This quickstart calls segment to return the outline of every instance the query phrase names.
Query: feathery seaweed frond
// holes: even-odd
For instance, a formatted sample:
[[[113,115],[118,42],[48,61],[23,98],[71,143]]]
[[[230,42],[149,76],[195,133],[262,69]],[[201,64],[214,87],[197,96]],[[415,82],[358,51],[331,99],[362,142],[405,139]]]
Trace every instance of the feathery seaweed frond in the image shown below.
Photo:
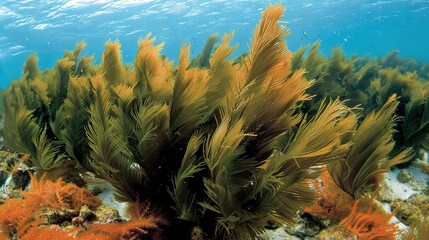
[[[419,89],[419,85],[416,79],[416,75],[411,73],[406,74],[402,74],[396,69],[380,69],[378,72],[379,78],[371,83],[369,90],[370,94],[373,95],[371,100],[373,105],[378,105],[379,108],[387,101],[391,95],[396,94],[399,98],[400,106],[402,110],[406,104],[412,99],[418,98],[415,95],[420,93]]]
[[[89,150],[88,139],[81,136],[86,136],[85,129],[88,123],[89,115],[88,110],[90,106],[94,101],[93,94],[91,90],[90,79],[88,78],[71,77],[69,83],[67,97],[64,101],[63,107],[58,111],[55,120],[56,127],[55,134],[64,142],[65,150],[70,157],[81,164],[84,168],[89,170],[92,169],[88,161],[89,155]]]
[[[75,63],[66,58],[64,58],[56,62],[55,70],[52,72],[53,76],[49,78],[47,82],[49,91],[49,95],[52,96],[53,100],[58,107],[66,97],[67,96],[67,92],[68,84],[70,77],[71,68]]]
[[[161,58],[159,54],[164,44],[162,43],[155,46],[153,45],[156,38],[151,38],[149,33],[144,39],[140,40],[137,55],[134,63],[136,76],[136,82],[134,88],[134,90],[138,97],[142,97],[148,94],[156,101],[168,102],[172,96],[173,86],[172,63],[167,61],[167,59]]]
[[[357,120],[354,115],[348,115],[348,110],[338,99],[327,104],[325,108],[323,104],[314,118],[307,123],[304,119],[281,153],[274,154],[273,158],[278,158],[270,161],[267,169],[275,175],[280,174],[286,176],[301,171],[305,170],[312,166],[328,164],[342,159],[345,157],[350,146],[350,142],[343,143],[343,136],[353,131]]]
[[[193,67],[203,68],[207,68],[210,69],[211,67],[210,63],[211,55],[213,51],[215,45],[220,39],[218,35],[216,34],[211,34],[207,39],[203,48],[203,49],[199,55],[194,59],[192,59],[190,66]]]
[[[131,114],[135,122],[135,126],[131,131],[131,138],[135,143],[130,146],[135,146],[134,153],[134,158],[149,174],[154,172],[162,163],[161,156],[162,149],[168,148],[169,141],[167,133],[169,132],[169,110],[166,104],[152,103],[144,103],[136,110],[136,112]]]
[[[283,8],[279,5],[274,5],[266,10],[263,14],[261,22],[256,28],[252,45],[248,57],[244,57],[242,66],[237,76],[243,79],[237,81],[238,90],[234,91],[235,95],[235,102],[231,104],[232,118],[233,121],[243,118],[245,122],[244,126],[247,132],[250,132],[258,137],[250,136],[246,137],[246,154],[253,155],[259,162],[269,156],[279,137],[283,135],[301,120],[302,115],[296,112],[296,110],[301,102],[310,99],[305,90],[312,84],[303,78],[303,71],[301,70],[291,74],[291,53],[286,50],[286,45],[283,39],[289,32],[277,23],[283,12]]]
[[[119,42],[115,41],[116,42],[107,42],[105,45],[105,50],[102,57],[102,68],[105,73],[104,76],[107,82],[113,86],[114,86],[124,81],[124,74],[125,70],[122,64],[120,46]]]
[[[182,160],[181,165],[173,182],[173,191],[170,191],[170,194],[176,204],[174,208],[178,214],[178,218],[188,221],[198,222],[198,211],[196,199],[196,193],[193,193],[189,186],[191,185],[190,183],[196,174],[202,170],[204,165],[203,160],[197,153],[200,149],[202,145],[203,141],[203,136],[197,133],[193,135],[190,139],[188,143],[187,148]]]
[[[234,69],[232,60],[228,60],[228,58],[233,52],[236,48],[236,46],[230,47],[228,43],[233,35],[232,34],[228,35],[224,35],[222,42],[219,46],[213,53],[210,59],[210,66],[207,79],[208,88],[206,94],[205,93],[206,98],[205,100],[208,106],[207,110],[206,115],[212,115],[219,116],[219,108],[226,107],[227,101],[227,95],[231,88],[234,77],[233,73],[235,69]]]
[[[127,143],[131,151],[133,151],[133,144],[129,143],[131,139],[133,130],[135,124],[135,120],[133,116],[138,103],[137,97],[133,94],[133,88],[124,84],[120,84],[112,88],[114,93],[112,96],[115,104],[112,107],[112,115],[115,118],[111,118],[111,123],[115,128],[122,140],[122,141]],[[138,154],[134,154],[137,158]]]
[[[82,41],[79,41],[76,45],[74,50],[72,51],[66,51],[64,55],[64,59],[68,59],[71,62],[73,62],[73,66],[71,66],[70,71],[71,76],[77,77],[82,76],[87,76],[94,75],[95,73],[95,69],[89,64],[92,62],[93,58],[92,56],[86,57],[88,56],[80,56],[82,52],[85,48],[86,47],[86,43]]]
[[[39,79],[33,79],[29,84],[32,90],[34,91],[35,95],[39,97],[38,102],[40,102],[40,105],[44,105],[47,106],[49,105],[51,100],[48,95],[48,85],[43,81]]]
[[[394,144],[392,137],[394,131],[394,125],[397,119],[394,115],[395,110],[398,104],[395,96],[393,94],[378,112],[374,112],[367,116],[360,125],[352,137],[352,141],[353,145],[344,160],[331,165],[327,168],[336,182],[343,190],[355,197],[360,196],[367,191],[374,191],[378,189],[381,180],[384,173],[388,172],[392,166],[406,162],[411,158],[411,150],[407,149],[393,157],[389,157],[389,153],[393,150]]]
[[[207,138],[204,149],[204,158],[210,174],[203,180],[208,199],[198,203],[205,209],[217,216],[215,235],[221,238],[248,239],[262,232],[267,220],[280,224],[294,221],[298,211],[311,204],[314,196],[309,178],[315,177],[307,171],[313,166],[329,163],[344,156],[350,144],[342,144],[342,135],[353,129],[356,118],[347,117],[347,109],[337,101],[320,114],[319,119],[312,120],[307,135],[298,135],[296,141],[302,142],[303,146],[291,146],[288,155],[273,150],[278,139],[300,122],[303,116],[295,111],[301,102],[310,98],[304,92],[312,84],[304,79],[302,70],[291,74],[291,54],[287,52],[282,38],[287,32],[276,23],[284,11],[279,4],[268,8],[264,13],[260,24],[257,28],[249,56],[245,57],[237,75],[232,87],[239,87],[231,93],[235,95],[235,103],[226,105],[221,112],[216,129]]]
[[[4,128],[8,130],[3,132],[3,136],[5,141],[4,144],[6,148],[21,152],[27,152],[31,154],[36,154],[37,150],[32,138],[40,135],[41,131],[42,131],[40,127],[32,117],[32,112],[24,107],[22,101],[17,103],[12,104],[8,101],[13,101],[10,96],[3,93],[4,109]]]
[[[306,77],[309,79],[313,79],[318,78],[322,75],[321,72],[323,68],[325,68],[326,64],[325,62],[326,60],[321,54],[319,50],[320,48],[320,41],[316,41],[310,48],[310,49],[306,58],[300,61],[299,62],[303,62],[299,65],[298,65],[298,59],[295,60],[299,68],[295,67],[293,68],[296,69],[302,68],[307,70]],[[297,57],[299,56],[298,54]]]
[[[46,133],[47,128],[45,127],[40,134],[38,138],[34,140],[34,144],[37,151],[30,159],[35,166],[40,169],[45,170],[49,170],[61,167],[65,162],[65,157],[61,152],[61,145],[57,142],[52,141],[48,140]]]
[[[116,196],[118,200],[127,201],[137,201],[138,197],[135,186],[142,186],[145,180],[145,172],[139,165],[135,165],[131,159],[132,154],[126,146],[126,142],[122,141],[118,132],[114,125],[109,121],[112,117],[111,112],[110,94],[107,88],[105,80],[101,76],[97,76],[90,81],[94,92],[95,101],[91,106],[89,110],[90,115],[89,124],[86,131],[91,151],[90,155],[92,160],[92,166],[97,174],[111,183],[116,188]]]
[[[284,12],[284,8],[279,4],[268,7],[262,14],[261,22],[256,27],[250,49],[248,60],[246,82],[248,84],[254,81],[259,85],[263,83],[265,78],[272,68],[272,67],[277,65],[285,53],[285,42],[281,40],[290,33],[283,27],[278,24],[278,21]]]
[[[422,93],[422,97],[418,99],[413,99],[405,106],[405,110],[404,119],[400,119],[403,121],[403,128],[401,129],[403,132],[403,136],[402,149],[414,146],[415,150],[421,147],[429,149],[429,90],[426,89],[426,91]]]
[[[425,216],[420,219],[415,220],[411,225],[408,230],[406,234],[403,235],[401,239],[404,240],[424,240],[428,235],[429,237],[429,228],[427,227],[429,224],[429,216],[427,213]]]
[[[25,78],[28,82],[29,81],[36,79],[41,73],[38,67],[38,63],[39,59],[38,58],[35,54],[31,54],[27,59],[24,65],[23,71],[25,76]]]
[[[187,139],[191,137],[194,131],[198,128],[200,124],[204,123],[207,119],[204,118],[207,108],[205,98],[204,96],[207,90],[207,71],[192,69],[187,69],[190,63],[189,58],[190,50],[190,46],[186,46],[181,48],[178,67],[176,77],[170,109],[170,124],[172,135],[172,139],[173,143],[179,141],[182,139]]]
[[[291,65],[292,71],[295,71],[300,69],[304,69],[303,65],[304,55],[306,52],[308,48],[308,46],[303,46],[305,47],[301,47],[295,51],[291,60]],[[311,79],[310,77],[309,79]]]

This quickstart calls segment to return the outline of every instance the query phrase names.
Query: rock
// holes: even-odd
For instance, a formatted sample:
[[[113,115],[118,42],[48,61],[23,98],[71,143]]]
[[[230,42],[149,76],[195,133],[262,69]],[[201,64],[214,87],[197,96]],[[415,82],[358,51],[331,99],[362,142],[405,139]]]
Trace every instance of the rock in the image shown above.
[[[429,151],[427,151],[422,148],[421,148],[416,155],[416,157],[422,160],[422,161],[429,162]]]
[[[82,206],[79,213],[79,217],[80,217],[86,220],[91,220],[95,218],[96,216],[94,212],[86,205],[85,205],[83,206]]]
[[[294,226],[287,226],[284,228],[286,232],[290,234],[291,235],[299,237],[300,239],[304,239],[307,237],[312,237],[319,233],[322,229],[323,228],[321,223],[314,218],[309,214],[303,214],[299,220],[298,224]]]
[[[419,208],[422,215],[423,217],[428,211],[429,213],[429,196],[428,196],[424,194],[413,194],[408,200],[407,198],[407,202]]]
[[[400,182],[404,183],[408,183],[409,182],[414,178],[413,176],[408,170],[404,169],[400,171],[397,178]]]
[[[43,215],[47,217],[49,223],[52,224],[57,224],[62,226],[66,226],[70,224],[73,218],[79,215],[78,211],[73,210],[64,208],[60,209],[52,209],[43,214]]]
[[[418,153],[417,152],[416,157],[413,161],[413,165],[414,165],[420,168],[423,173],[429,174],[429,159],[428,154],[429,156],[429,151],[425,151],[424,149],[420,149]]]
[[[0,187],[2,187],[5,183],[9,176],[9,174],[7,172],[0,170]]]
[[[206,237],[203,231],[200,227],[194,227],[191,232],[191,240],[202,240],[206,239]]]
[[[357,240],[359,239],[358,236],[352,234],[345,230],[339,226],[333,226],[331,227],[326,229],[320,232],[314,239],[317,240]]]
[[[26,170],[18,170],[16,173],[12,174],[13,188],[14,189],[25,189],[29,184],[31,179],[30,177],[30,173]]]
[[[78,217],[74,217],[71,222],[73,226],[78,227],[78,226],[82,226],[85,221],[85,219],[79,216]]]
[[[0,194],[4,194],[8,195],[7,198],[13,198],[8,194],[13,190],[23,190],[27,188],[30,182],[30,173],[33,173],[32,169],[27,166],[25,162],[29,156],[26,154],[21,154],[11,153],[4,150],[0,150]]]
[[[383,181],[381,184],[380,189],[377,195],[377,199],[381,202],[391,202],[396,199],[396,198],[391,188],[386,182],[387,181]]]
[[[118,212],[118,210],[112,208],[104,205],[101,205],[95,210],[96,220],[94,223],[101,224],[106,223],[121,222],[122,220]]]
[[[396,200],[392,202],[392,211],[396,211],[396,217],[402,222],[406,225],[410,225],[416,220],[421,218],[422,216],[421,212],[418,206],[416,206],[406,201],[398,200]]]
[[[285,231],[283,228],[279,228],[275,230],[268,230],[263,234],[259,235],[256,239],[261,240],[300,240],[300,238],[291,235],[286,232]]]
[[[51,226],[50,224],[48,228],[51,230],[56,231],[62,231],[62,229],[60,225],[56,224],[52,224]]]

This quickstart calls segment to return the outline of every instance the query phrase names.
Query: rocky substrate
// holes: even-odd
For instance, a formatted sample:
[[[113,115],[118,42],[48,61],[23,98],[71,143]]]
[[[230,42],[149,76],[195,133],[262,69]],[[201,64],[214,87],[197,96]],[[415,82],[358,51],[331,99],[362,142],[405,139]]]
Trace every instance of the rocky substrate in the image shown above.
[[[383,205],[387,212],[395,211],[395,216],[392,221],[398,222],[401,229],[405,230],[414,220],[422,217],[429,209],[429,176],[421,166],[428,164],[427,153],[422,153],[417,161],[406,168],[400,169],[396,168],[387,174],[377,200]],[[128,220],[125,210],[126,204],[114,200],[112,187],[104,181],[93,178],[90,174],[82,176],[87,184],[87,189],[102,200],[103,204],[95,210],[83,207],[78,211],[58,211],[46,212],[46,216],[50,219],[52,228],[66,228],[85,223],[105,223],[120,222]],[[282,240],[289,239],[294,240],[303,239],[307,240],[344,239],[357,239],[337,226],[337,222],[326,219],[317,218],[305,213],[300,218],[297,225],[281,227],[271,226],[266,233],[257,237],[258,240]],[[1,149],[0,154],[0,206],[7,198],[20,198],[19,189],[26,190],[29,186],[32,169],[25,164],[27,155],[19,154],[13,154]]]

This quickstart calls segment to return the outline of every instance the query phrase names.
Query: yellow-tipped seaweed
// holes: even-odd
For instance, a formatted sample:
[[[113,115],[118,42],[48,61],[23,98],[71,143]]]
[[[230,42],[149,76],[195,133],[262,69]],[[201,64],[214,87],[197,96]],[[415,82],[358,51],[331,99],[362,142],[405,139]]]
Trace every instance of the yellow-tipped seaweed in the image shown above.
[[[340,49],[333,50],[330,58],[323,58],[318,50],[320,42],[316,42],[305,56],[306,49],[301,49],[294,55],[288,50],[284,39],[290,32],[279,23],[285,9],[278,3],[267,8],[255,30],[248,54],[243,54],[237,62],[230,58],[237,47],[229,45],[233,34],[225,34],[220,41],[216,36],[210,37],[202,54],[194,60],[190,60],[190,45],[185,43],[181,49],[177,66],[160,54],[164,43],[157,44],[150,34],[138,42],[138,50],[133,65],[122,64],[119,42],[106,42],[101,65],[93,65],[92,57],[80,56],[86,44],[79,41],[74,51],[67,51],[52,70],[40,72],[37,67],[37,56],[31,55],[25,64],[23,77],[13,83],[3,95],[5,113],[4,132],[5,146],[11,150],[30,153],[29,159],[39,178],[44,171],[53,178],[58,177],[55,173],[72,172],[88,172],[107,181],[114,187],[116,200],[130,203],[136,222],[124,225],[128,229],[155,228],[153,221],[137,221],[141,216],[139,206],[144,206],[169,223],[158,227],[164,238],[189,239],[192,230],[201,229],[206,239],[251,239],[264,232],[267,222],[279,225],[293,224],[301,213],[315,202],[316,192],[314,181],[326,167],[337,185],[353,201],[368,192],[376,191],[383,176],[392,166],[408,161],[411,157],[410,145],[427,145],[427,94],[417,94],[407,109],[407,117],[415,117],[411,111],[423,116],[419,125],[407,125],[403,132],[411,139],[405,148],[395,147],[394,136],[399,102],[391,93],[388,80],[377,82],[374,78],[391,75],[391,70],[376,70],[377,63],[355,58],[347,59]],[[355,216],[346,219],[352,228],[361,229],[354,223],[362,219],[350,205],[336,220],[341,220],[351,212]],[[105,229],[91,226],[90,237],[104,235]],[[354,105],[358,103],[370,107],[362,112]],[[346,101],[347,92],[356,97],[353,101]],[[394,76],[412,78],[400,72]],[[49,232],[41,229],[40,236],[46,236]],[[376,90],[368,90],[371,81]],[[414,83],[404,84],[413,89]]]

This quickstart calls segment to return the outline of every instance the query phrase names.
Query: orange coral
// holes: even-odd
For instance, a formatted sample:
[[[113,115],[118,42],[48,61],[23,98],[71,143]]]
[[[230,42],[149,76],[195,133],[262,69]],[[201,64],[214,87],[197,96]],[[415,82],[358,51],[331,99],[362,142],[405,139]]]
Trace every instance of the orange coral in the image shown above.
[[[370,206],[365,206],[359,205],[360,201],[356,201],[350,213],[346,218],[341,221],[340,225],[345,229],[351,233],[359,237],[359,239],[372,240],[394,240],[400,232],[396,223],[389,223],[391,218],[395,213],[388,214],[384,214],[380,212],[375,210]]]
[[[89,224],[84,228],[75,228],[68,231],[63,231],[59,226],[55,225],[47,226],[43,225],[45,219],[40,218],[25,226],[21,235],[20,230],[17,235],[20,240],[41,240],[50,239],[73,240],[127,240],[140,239],[140,236],[147,235],[150,229],[155,229],[157,226],[153,219],[145,219],[133,220],[129,222],[102,224]]]
[[[9,240],[9,237],[1,231],[1,228],[0,230],[0,240]]]
[[[340,220],[345,218],[350,212],[353,206],[355,199],[348,194],[341,190],[334,181],[329,172],[325,170],[322,173],[319,178],[316,179],[312,182],[318,195],[318,196],[315,202],[312,206],[306,208],[305,211],[309,213],[320,217],[324,217],[336,220]]]
[[[79,210],[82,206],[86,205],[90,207],[95,207],[101,205],[101,200],[91,194],[88,190],[77,187],[75,184],[69,183],[65,183],[60,179],[54,182],[50,181],[45,181],[44,176],[38,181],[31,175],[31,184],[29,192],[21,191],[21,194],[25,200],[26,204],[31,208],[49,207],[52,208],[66,208],[75,210]]]
[[[0,206],[0,240],[9,239],[9,236],[24,240],[63,239],[61,240],[77,239],[88,240],[139,239],[142,235],[146,235],[150,229],[155,229],[160,221],[155,217],[146,217],[139,215],[141,217],[129,222],[105,224],[88,224],[84,227],[77,227],[67,231],[63,231],[58,225],[49,225],[47,217],[43,215],[47,209],[53,210],[60,209],[79,210],[82,206],[86,205],[91,208],[97,207],[101,204],[101,200],[91,194],[88,190],[80,188],[73,184],[69,183],[65,183],[61,180],[53,181],[45,181],[43,176],[39,182],[31,175],[31,186],[29,192],[20,191],[23,199],[7,199],[4,204]]]
[[[148,229],[154,229],[157,227],[155,219],[141,219],[133,220],[129,222],[118,223],[102,224],[90,224],[88,230],[78,234],[77,239],[88,240],[128,240],[139,239],[140,236],[148,234]]]
[[[37,240],[56,239],[67,240],[74,239],[73,237],[66,232],[62,231],[59,226],[56,225],[57,229],[56,230],[54,226],[49,226],[43,225],[47,218],[43,217],[35,220],[28,224],[19,231],[17,235],[18,239],[23,240]]]
[[[141,202],[137,201],[138,202],[128,203],[127,213],[131,218],[132,219],[136,219],[136,220],[149,218],[155,220],[158,224],[165,225],[169,225],[169,221],[164,218],[162,213],[160,212],[162,211],[151,206],[150,202],[148,201]]]
[[[377,206],[372,198],[364,196],[357,200],[340,189],[336,184],[328,171],[324,171],[318,179],[314,180],[313,184],[319,196],[316,202],[311,207],[306,208],[306,212],[317,216],[324,217],[336,220],[341,221],[339,225],[348,232],[357,236],[361,239],[370,240],[386,240],[395,239],[399,232],[396,224],[389,223],[390,220],[394,213],[389,214],[385,214],[381,208],[382,207]]]
[[[95,207],[101,204],[101,200],[91,194],[88,190],[79,188],[75,184],[67,183],[67,184],[60,180],[55,182],[49,181],[45,181],[43,176],[40,181],[36,181],[35,177],[31,175],[31,184],[29,192],[22,191],[20,192],[24,199],[8,199],[0,208],[0,228],[10,235],[16,234],[22,237],[26,235],[30,228],[40,225],[45,219],[38,216],[42,213],[44,208],[51,208],[55,209],[66,208],[75,210],[79,210],[83,205],[87,205],[90,207]]]

